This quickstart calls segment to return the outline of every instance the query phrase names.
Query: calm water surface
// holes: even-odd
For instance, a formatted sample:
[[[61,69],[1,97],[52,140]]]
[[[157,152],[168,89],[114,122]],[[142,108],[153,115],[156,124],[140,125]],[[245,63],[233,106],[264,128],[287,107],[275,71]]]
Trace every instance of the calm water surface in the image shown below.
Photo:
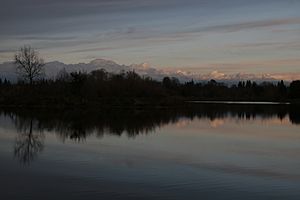
[[[35,110],[3,109],[0,113],[0,199],[148,199],[300,199],[300,115],[298,107],[290,105],[220,105],[206,104],[188,108],[170,109],[120,110],[116,109],[88,110]]]

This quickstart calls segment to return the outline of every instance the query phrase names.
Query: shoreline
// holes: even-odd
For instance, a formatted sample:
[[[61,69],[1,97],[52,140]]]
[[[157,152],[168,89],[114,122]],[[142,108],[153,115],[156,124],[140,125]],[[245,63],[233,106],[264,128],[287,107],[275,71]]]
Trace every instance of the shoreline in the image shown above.
[[[188,101],[188,103],[201,104],[226,104],[243,105],[289,105],[293,103],[289,102],[279,102],[269,101],[271,102],[265,101],[200,101],[195,100],[193,101]]]

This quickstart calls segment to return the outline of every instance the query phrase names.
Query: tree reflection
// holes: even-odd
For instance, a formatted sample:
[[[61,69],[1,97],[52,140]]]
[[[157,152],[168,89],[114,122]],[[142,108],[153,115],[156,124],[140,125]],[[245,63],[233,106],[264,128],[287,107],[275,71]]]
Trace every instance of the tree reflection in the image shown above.
[[[153,133],[158,128],[165,125],[176,123],[183,118],[188,120],[201,119],[208,119],[212,122],[212,126],[216,126],[226,118],[233,118],[241,120],[250,120],[258,118],[261,120],[276,118],[281,120],[288,119],[293,124],[300,124],[300,111],[299,106],[293,105],[232,105],[210,104],[204,105],[196,105],[177,108],[161,108],[157,109],[153,108],[147,109],[118,109],[110,108],[92,109],[54,110],[35,110],[17,109],[1,110],[0,112],[13,120],[17,128],[19,133],[16,139],[14,150],[15,156],[23,163],[28,164],[37,157],[37,156],[43,149],[44,131],[52,131],[63,141],[68,140],[81,141],[91,135],[95,135],[100,138],[107,134],[119,136],[125,134],[129,137],[135,137],[135,135]]]
[[[16,140],[14,148],[14,156],[23,164],[28,165],[37,157],[38,153],[39,153],[43,150],[44,144],[43,142],[44,136],[41,132],[37,132],[33,131],[33,120],[31,119],[29,120],[20,120],[21,123],[20,123],[18,128],[19,132],[16,138]]]

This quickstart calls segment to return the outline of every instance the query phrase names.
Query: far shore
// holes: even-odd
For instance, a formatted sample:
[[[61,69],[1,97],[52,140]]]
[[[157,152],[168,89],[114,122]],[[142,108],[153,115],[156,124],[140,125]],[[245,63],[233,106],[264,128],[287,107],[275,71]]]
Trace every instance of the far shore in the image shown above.
[[[195,101],[188,101],[188,103],[192,103],[207,104],[243,104],[248,105],[252,104],[257,105],[288,105],[292,103],[290,102],[277,102],[271,101],[273,102],[263,101],[203,101],[199,100],[201,101],[193,100]]]

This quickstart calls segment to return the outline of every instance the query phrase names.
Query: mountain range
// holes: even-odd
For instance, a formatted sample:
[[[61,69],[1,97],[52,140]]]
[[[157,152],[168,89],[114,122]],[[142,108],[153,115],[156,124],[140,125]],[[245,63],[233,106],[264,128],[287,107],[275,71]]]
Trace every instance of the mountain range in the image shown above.
[[[95,70],[103,69],[111,73],[118,73],[122,71],[131,71],[133,70],[137,73],[142,76],[147,76],[152,78],[156,80],[162,80],[166,76],[179,78],[177,79],[182,82],[193,80],[198,81],[207,81],[213,79],[222,82],[229,83],[234,83],[241,80],[250,80],[258,82],[268,81],[272,81],[272,82],[280,80],[279,78],[273,75],[267,74],[263,74],[259,75],[242,73],[230,74],[221,73],[217,71],[213,71],[207,74],[201,74],[193,72],[182,70],[174,69],[160,69],[152,66],[146,63],[127,65],[122,65],[110,60],[100,59],[95,59],[88,63],[68,64],[63,63],[58,61],[49,62],[45,63],[45,76],[48,78],[55,78],[58,72],[64,69],[68,72],[79,71],[87,72],[88,73]],[[12,62],[5,62],[0,65],[0,78],[3,79],[5,78],[11,81],[15,81],[19,78],[16,73],[16,65]],[[289,79],[284,81],[290,81]]]

